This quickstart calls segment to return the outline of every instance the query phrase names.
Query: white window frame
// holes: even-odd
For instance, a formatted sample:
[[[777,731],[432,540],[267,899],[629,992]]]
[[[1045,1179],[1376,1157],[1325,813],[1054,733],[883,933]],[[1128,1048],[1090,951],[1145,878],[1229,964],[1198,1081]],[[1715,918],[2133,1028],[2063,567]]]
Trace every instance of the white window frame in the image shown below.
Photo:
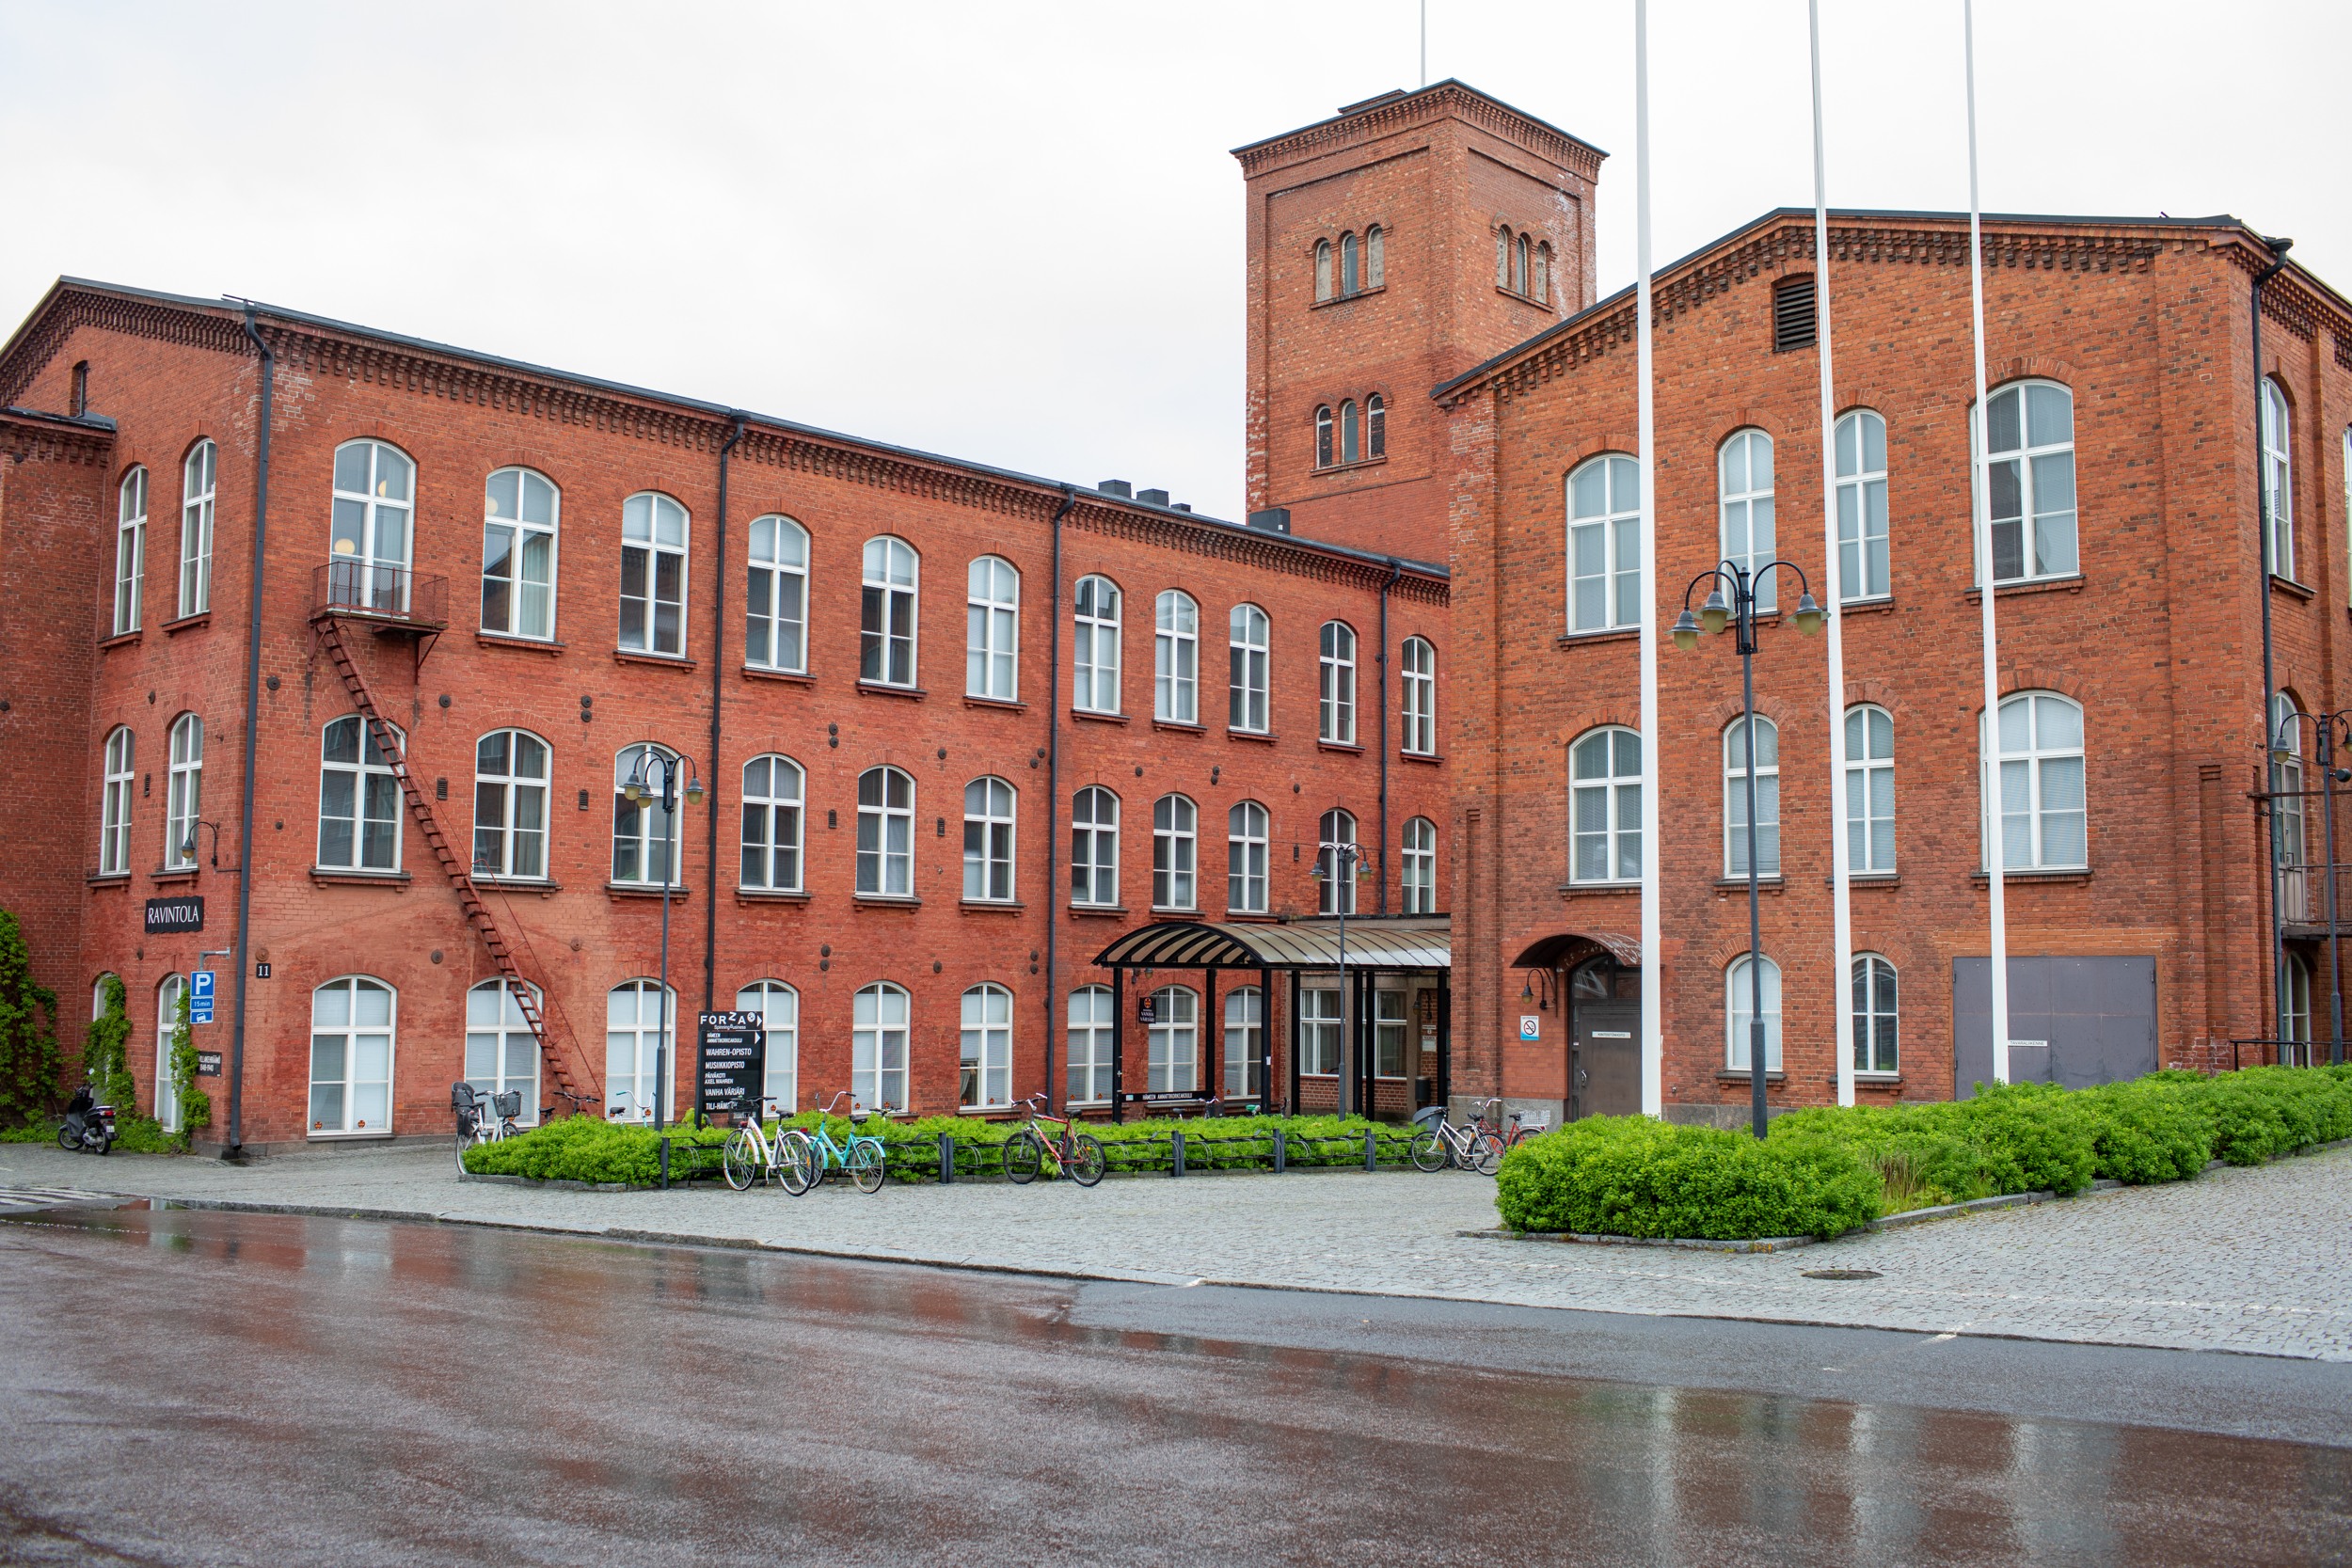
[[[189,451],[183,464],[183,493],[177,618],[183,619],[210,610],[217,478],[217,446],[210,437],[199,439]]]
[[[112,636],[124,636],[141,629],[147,515],[148,471],[143,465],[135,465],[120,480],[118,492],[118,523]]]
[[[910,689],[918,687],[920,555],[910,543],[894,535],[879,535],[866,541],[862,553],[860,682]]]
[[[1080,789],[1073,798],[1072,818],[1072,904],[1082,907],[1115,908],[1120,905],[1119,851],[1120,800],[1115,792],[1098,784]]]
[[[1335,467],[1335,424],[1332,408],[1327,404],[1317,405],[1313,418],[1314,435],[1314,466],[1318,470]]]
[[[1776,558],[1776,520],[1772,438],[1761,429],[1748,427],[1731,434],[1718,449],[1720,543],[1722,558],[1741,565],[1751,574],[1756,608],[1760,614],[1776,610],[1776,573],[1755,577],[1757,568]]]
[[[1200,1085],[1200,994],[1185,985],[1168,985],[1152,992],[1152,1021],[1147,1027],[1147,1092],[1198,1092]]]
[[[333,603],[397,614],[408,610],[418,469],[414,457],[389,443],[370,437],[339,444],[334,454],[330,527],[330,597]]]
[[[129,874],[129,834],[135,791],[135,736],[128,725],[110,730],[103,746],[101,841],[98,874],[103,877]]]
[[[189,982],[181,974],[174,972],[164,976],[157,986],[157,1022],[155,1034],[155,1069],[151,1098],[152,1115],[164,1132],[174,1132],[181,1131],[182,1087],[175,1083],[171,1056],[172,1043],[176,1030],[179,997]]]
[[[1314,296],[1318,304],[1333,298],[1333,285],[1334,272],[1332,245],[1327,239],[1318,239],[1313,249]]]
[[[1181,792],[1159,796],[1152,807],[1152,909],[1186,912],[1198,909],[1198,808],[1196,802]]]
[[[1342,745],[1356,745],[1357,638],[1353,628],[1342,620],[1324,622],[1319,633],[1319,669],[1318,734],[1320,741]]]
[[[1180,590],[1164,590],[1155,599],[1154,670],[1154,717],[1161,721],[1198,724],[1199,613],[1197,601]]]
[[[2293,476],[2293,412],[2282,386],[2276,377],[2264,376],[2261,383],[2262,480],[2267,527],[2271,530],[2270,571],[2289,582],[2296,580],[2295,546]]]
[[[1223,1074],[1222,1094],[1229,1101],[1255,1101],[1261,1096],[1261,1054],[1265,1025],[1263,990],[1255,986],[1239,986],[1225,994],[1219,1047]]]
[[[1992,447],[1997,436],[1987,420],[1986,446],[1991,450],[1979,505],[1992,517],[1994,470],[2013,466],[2019,510],[2014,518],[1994,518],[1985,532],[1994,558],[1981,567],[1992,572],[1996,585],[2044,579],[2060,579],[2079,576],[2080,528],[2078,477],[2074,449],[2073,389],[2052,380],[2028,379],[2010,383],[1990,392],[1987,404],[1996,418],[2005,400],[2015,399],[2018,446]],[[2068,431],[2063,440],[2033,441],[2031,425],[2033,394],[2036,388],[2054,389],[2064,399]],[[2032,545],[2031,569],[2010,575],[1998,571],[2001,532],[2014,528],[2019,564],[2027,565],[2026,546]],[[2054,546],[2050,561],[2042,559],[2043,524],[2063,519],[2064,536],[2062,556]],[[2066,505],[2044,511],[2045,493],[2063,472]],[[1971,429],[1972,451],[1978,438]]]
[[[973,1112],[1001,1109],[1010,1105],[1012,1063],[1012,993],[1006,987],[991,982],[968,988],[961,995],[959,1102],[961,1111]]]
[[[1637,460],[1624,453],[1603,452],[1579,465],[1565,480],[1566,631],[1571,634],[1615,630],[1640,625],[1640,480]]]
[[[689,548],[691,542],[691,515],[677,499],[658,491],[643,491],[624,501],[617,646],[623,651],[657,657],[685,658],[688,642]],[[674,613],[675,637],[662,638],[661,614],[665,608]],[[675,571],[674,596],[664,596],[664,569]],[[638,572],[638,592],[630,593],[631,566]],[[632,633],[629,617],[633,606],[639,620]]]
[[[1725,1069],[1738,1072],[1747,1072],[1749,1053],[1748,1025],[1754,1002],[1748,973],[1749,954],[1741,953],[1725,967]],[[1762,958],[1764,1017],[1766,1035],[1766,1074],[1784,1070],[1782,1042],[1782,974],[1778,963],[1768,955]]]
[[[2286,982],[2283,998],[2285,1039],[2295,1042],[2310,1042],[2312,1037],[2312,972],[2309,964],[2300,953],[2290,951],[2286,957]]]
[[[2278,691],[2272,696],[2270,736],[2265,747],[2269,754],[2272,834],[2275,864],[2282,871],[2294,872],[2284,891],[2291,895],[2300,918],[2310,918],[2308,895],[2298,870],[2309,861],[2306,802],[2302,797],[2303,768],[2301,749],[2302,711],[2291,694]],[[2288,913],[2287,919],[2298,918],[2297,913]]]
[[[1270,732],[1270,618],[1262,608],[1249,602],[1234,606],[1229,615],[1229,730],[1262,736]]]
[[[167,806],[163,864],[167,871],[193,869],[198,866],[198,856],[192,843],[200,817],[204,736],[202,720],[194,713],[183,713],[173,721],[168,738]]]
[[[868,1110],[886,1113],[905,1111],[908,1104],[911,1003],[907,990],[893,983],[880,980],[858,990],[853,1000],[850,1089],[852,1103]]]
[[[1229,849],[1228,907],[1232,913],[1268,913],[1268,882],[1270,815],[1263,804],[1251,799],[1238,802],[1229,809]]]
[[[1891,597],[1891,545],[1889,531],[1885,420],[1874,409],[1853,408],[1838,418],[1834,428],[1836,513],[1839,545],[1837,593],[1840,603],[1871,602]]]
[[[549,876],[552,749],[542,736],[521,728],[507,727],[486,733],[477,739],[473,803],[472,874],[481,879],[546,881]],[[485,770],[485,749],[500,736],[505,737],[503,771]],[[538,750],[538,773],[525,770],[526,742]],[[525,825],[526,807],[536,804],[536,829]],[[485,826],[485,805],[495,820]]]
[[[1343,874],[1338,850],[1324,846],[1359,846],[1358,824],[1352,813],[1336,807],[1322,814],[1318,820],[1318,911],[1324,915],[1358,913],[1358,884],[1364,863],[1359,857],[1355,870]]]
[[[1756,855],[1758,879],[1776,879],[1782,875],[1777,724],[1760,713],[1754,716],[1757,751],[1756,832],[1769,852]],[[1747,741],[1747,720],[1744,716],[1731,721],[1723,731],[1724,877],[1743,879],[1749,874],[1740,851],[1747,830],[1746,769],[1739,761]]]
[[[800,997],[796,989],[779,979],[764,978],[738,990],[736,1010],[760,1014],[765,1034],[763,1094],[775,1101],[779,1114],[789,1117],[798,1107],[798,1046]]]
[[[1378,392],[1367,395],[1364,407],[1364,452],[1367,460],[1378,460],[1386,457],[1386,406],[1384,398]]]
[[[1413,1047],[1410,1025],[1410,991],[1400,986],[1376,986],[1372,992],[1372,1067],[1375,1079],[1400,1082],[1411,1076]]]
[[[1406,915],[1434,913],[1437,910],[1436,872],[1437,864],[1437,832],[1435,823],[1422,816],[1407,819],[1402,833],[1401,871],[1401,911]]]
[[[561,491],[548,477],[518,464],[494,470],[485,480],[484,563],[482,577],[482,629],[490,634],[548,642],[554,639],[559,562]],[[494,586],[504,594],[503,615],[494,622],[491,602]],[[495,546],[503,544],[502,571],[493,573]],[[501,481],[511,481],[512,500],[501,494]]]
[[[1316,976],[1333,983],[1302,985],[1299,993],[1298,1045],[1300,1077],[1337,1078],[1343,1061],[1342,992],[1335,977]]]
[[[1340,242],[1339,297],[1352,298],[1361,292],[1361,251],[1359,237],[1352,231],[1343,232]]]
[[[1578,737],[1569,747],[1571,863],[1570,881],[1581,884],[1637,884],[1641,879],[1644,848],[1642,825],[1645,755],[1639,733],[1626,726],[1610,725],[1594,729]],[[1624,769],[1624,744],[1630,742],[1635,767],[1629,773]],[[1600,874],[1593,874],[1589,852],[1597,847],[1600,855]],[[1597,826],[1591,825],[1597,812]]]
[[[1841,745],[1844,784],[1844,830],[1848,835],[1849,872],[1855,876],[1892,876],[1897,872],[1896,839],[1894,723],[1886,709],[1872,704],[1857,704],[1846,709]]]
[[[974,558],[967,571],[967,695],[995,701],[1018,701],[1018,664],[1020,575],[1010,562],[993,554]]]
[[[1073,708],[1087,712],[1112,714],[1119,713],[1122,596],[1119,585],[1098,573],[1080,578],[1073,592]]]
[[[1364,288],[1368,291],[1385,287],[1385,231],[1382,225],[1375,224],[1366,228],[1364,243]]]
[[[963,899],[967,902],[1009,903],[1017,900],[1017,791],[1007,780],[990,774],[969,782],[963,791]]]
[[[1359,405],[1353,398],[1342,401],[1339,411],[1339,462],[1343,465],[1354,465],[1363,458],[1361,415]]]
[[[1436,657],[1434,644],[1422,637],[1406,637],[1400,650],[1402,752],[1408,755],[1436,756]]]
[[[914,777],[896,767],[884,766],[865,770],[859,777],[854,894],[859,897],[914,898],[913,853],[915,792]]]
[[[507,980],[495,976],[469,987],[466,994],[466,1022],[463,1059],[465,1081],[485,1097],[520,1089],[523,1095],[516,1120],[518,1126],[536,1125],[539,1116],[538,1090],[542,1054],[540,1044]],[[544,998],[538,987],[528,987],[534,1003],[544,1007]],[[513,1070],[518,1058],[529,1063],[528,1074]]]
[[[2001,742],[1991,782],[1994,790],[1985,801],[1982,821],[1982,852],[1989,857],[1994,842],[2002,844],[2005,871],[2088,870],[2087,715],[2081,705],[2058,692],[2039,690],[2013,693],[2000,700],[2001,716],[2021,705],[2026,706],[2029,746],[2012,752],[2006,739]],[[2053,821],[2071,816],[2080,819],[2081,854],[2070,860],[2053,854],[2047,842]],[[2045,705],[2073,712],[2076,741],[2071,745],[2040,743]],[[2011,862],[2007,857],[2007,826],[2011,816],[2024,817],[2031,851],[2030,860]],[[2044,802],[2053,793],[2062,802],[2068,795],[2065,780],[2071,761],[2075,805],[2051,807]],[[2011,812],[2008,803],[2017,788],[2012,780],[2021,782],[2025,811]],[[1984,739],[1980,718],[1980,758]]]
[[[1866,952],[1853,955],[1851,1002],[1855,1075],[1861,1078],[1886,1078],[1899,1075],[1899,990],[1898,967],[1883,954]]]
[[[793,758],[771,752],[747,760],[743,769],[738,886],[755,892],[798,893],[804,890],[805,869],[804,845],[806,772]]]
[[[746,571],[745,666],[788,673],[808,673],[808,577],[810,535],[797,520],[781,514],[767,514],[751,520]]]
[[[634,887],[678,887],[683,884],[675,866],[668,864],[673,828],[659,792],[652,790],[653,769],[645,769],[646,799],[631,802],[626,792],[630,779],[637,773],[640,757],[649,753],[663,758],[667,766],[675,767],[679,754],[658,742],[631,742],[615,754],[610,870],[612,884]],[[663,856],[662,875],[657,875],[652,857],[658,852]],[[681,832],[676,846],[681,860],[687,845]],[[625,847],[633,859],[634,867],[624,867]],[[684,810],[682,788],[674,810]]]
[[[397,1056],[398,992],[390,984],[367,974],[345,974],[313,988],[306,1120],[310,1138],[326,1139],[343,1136],[386,1136],[392,1132]],[[320,1043],[332,1040],[340,1049],[342,1067],[339,1077],[321,1076]],[[380,993],[384,996],[383,1022],[359,1022],[359,996]],[[331,1086],[340,1094],[341,1114],[333,1126],[324,1115],[320,1089]],[[363,1046],[372,1053],[381,1039],[381,1076],[375,1076],[376,1061],[360,1061]],[[321,1015],[332,1012],[334,1004],[322,1002],[339,990],[342,994],[342,1019]],[[379,1124],[359,1114],[363,1109],[374,1114],[380,1104]],[[380,1099],[371,1096],[362,1103],[362,1089],[380,1090]]]
[[[1112,1076],[1115,1000],[1110,987],[1090,984],[1071,991],[1066,1010],[1066,1067],[1065,1107],[1108,1104],[1116,1090]]]
[[[665,993],[656,977],[635,977],[614,986],[608,992],[605,1100],[607,1119],[621,1121],[651,1121],[660,1101],[657,1059],[665,1027],[669,1037],[668,1068],[674,1079],[677,1069],[676,994],[674,987]],[[652,1019],[646,1019],[645,999],[660,996]],[[623,996],[628,998],[626,1017],[621,1016]]]
[[[405,805],[393,760],[384,759],[377,744],[375,728],[355,713],[330,721],[321,731],[318,866],[321,870],[387,874],[400,871],[402,864]],[[347,775],[351,780],[353,815],[336,819],[351,825],[351,858],[340,863],[326,858],[326,783],[328,774]],[[356,742],[353,761],[328,760],[327,749],[338,725],[350,724]],[[370,856],[369,825],[389,820],[390,850],[389,861],[379,864]],[[397,726],[385,722],[401,755],[405,756],[405,734]],[[389,803],[389,816],[370,810],[373,806]]]

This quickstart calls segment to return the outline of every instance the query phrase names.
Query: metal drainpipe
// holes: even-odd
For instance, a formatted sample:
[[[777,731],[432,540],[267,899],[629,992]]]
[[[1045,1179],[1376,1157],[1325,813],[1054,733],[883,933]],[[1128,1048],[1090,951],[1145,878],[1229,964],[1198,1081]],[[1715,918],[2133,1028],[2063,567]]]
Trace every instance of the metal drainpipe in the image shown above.
[[[1390,683],[1389,649],[1390,645],[1389,610],[1390,593],[1402,575],[1402,565],[1396,557],[1388,558],[1392,572],[1380,590],[1378,617],[1380,644],[1375,663],[1380,684],[1378,736],[1379,742],[1378,783],[1378,818],[1379,848],[1376,861],[1378,881],[1377,912],[1383,915],[1389,912],[1389,892],[1387,852],[1390,837],[1390,743],[1389,728]]]
[[[745,433],[745,416],[732,413],[730,431],[719,452],[716,530],[716,583],[713,607],[712,705],[708,754],[713,769],[708,800],[704,1011],[715,1011],[715,942],[719,853],[719,791],[721,775],[722,716],[725,638],[726,528],[731,452]],[[697,1068],[697,1118],[701,1114],[700,1075]]]
[[[248,301],[244,306],[244,330],[258,350],[261,363],[256,489],[251,547],[251,583],[246,666],[237,926],[234,944],[237,971],[234,993],[235,1015],[230,1055],[226,1158],[242,1155],[242,1094],[247,1015],[247,991],[252,967],[249,946],[251,895],[255,863],[253,833],[255,809],[267,499],[274,400],[275,354],[258,331],[254,308]]]
[[[2263,677],[2261,748],[2266,783],[2276,790],[2276,768],[2269,761],[2275,673],[2270,579],[2275,569],[2263,425],[2263,407],[2265,379],[2262,362],[2262,296],[2265,284],[2286,265],[2285,255],[2292,240],[2259,237],[2273,256],[2270,263],[2255,275],[2251,289],[2251,338],[2254,387],[2254,420],[2260,573],[2258,587],[2262,613]],[[2269,872],[2274,1040],[2286,1038],[2285,955],[2280,919],[2281,892],[2274,798],[2268,816],[2271,842],[2264,847]]]
[[[1056,1092],[1055,1046],[1057,1029],[1058,895],[1057,870],[1058,817],[1059,660],[1060,593],[1062,575],[1062,524],[1076,503],[1073,488],[1064,485],[1061,503],[1052,517],[1051,580],[1049,588],[1049,666],[1046,700],[1049,721],[1047,757],[1048,789],[1048,824],[1046,833],[1045,885],[1041,899],[1046,920],[1043,1000],[1045,1020],[1044,1043],[1045,1095],[1049,1113],[1061,1108],[1061,1097]]]

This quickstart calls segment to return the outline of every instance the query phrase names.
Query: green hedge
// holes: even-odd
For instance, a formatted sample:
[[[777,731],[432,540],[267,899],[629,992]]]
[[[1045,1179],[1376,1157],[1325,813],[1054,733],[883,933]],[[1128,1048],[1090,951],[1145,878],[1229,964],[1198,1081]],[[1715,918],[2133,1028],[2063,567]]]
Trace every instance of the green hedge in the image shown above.
[[[1498,1173],[1498,1206],[1506,1227],[1519,1230],[1724,1239],[1837,1234],[1878,1217],[1881,1181],[1854,1148],[1823,1137],[1797,1135],[1758,1141],[1750,1134],[1631,1117],[1584,1118],[1511,1149]]]

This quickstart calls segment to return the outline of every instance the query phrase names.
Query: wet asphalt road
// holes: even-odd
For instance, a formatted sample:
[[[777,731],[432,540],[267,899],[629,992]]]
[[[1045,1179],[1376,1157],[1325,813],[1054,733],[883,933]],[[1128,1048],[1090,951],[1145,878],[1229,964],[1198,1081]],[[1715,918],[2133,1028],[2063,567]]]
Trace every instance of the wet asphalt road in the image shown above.
[[[2302,1563],[2352,1561],[2352,1365],[1250,1291],[1082,1284],[741,1252],[554,1240],[485,1229],[135,1208],[36,1212],[0,1224],[0,1561],[40,1563]]]

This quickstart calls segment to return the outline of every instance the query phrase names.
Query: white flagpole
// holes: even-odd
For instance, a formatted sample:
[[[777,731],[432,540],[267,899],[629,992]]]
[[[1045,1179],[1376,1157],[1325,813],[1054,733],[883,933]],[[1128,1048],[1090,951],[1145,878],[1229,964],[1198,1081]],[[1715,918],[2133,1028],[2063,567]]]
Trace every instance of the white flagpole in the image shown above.
[[[1829,258],[1819,12],[1819,0],[1808,0],[1812,87],[1816,251],[1815,292],[1818,339],[1824,520],[1824,583],[1820,595],[1832,608],[1827,628],[1827,693],[1830,745],[1834,960],[1832,996],[1835,1023],[1836,1099],[1841,1107],[1854,1104],[1853,1011],[1850,1002],[1852,958],[1850,896],[1851,851],[1842,797],[1846,783],[1841,764],[1846,708],[1842,634],[1842,591],[1836,497],[1836,463],[1834,446],[1836,409],[1829,282]],[[1858,540],[1861,497],[1856,495]]]
[[[1966,73],[1975,399],[1972,425],[1972,504],[1977,581],[1980,593],[1984,719],[1980,735],[1980,808],[1989,885],[1991,1024],[1994,1079],[1998,1085],[2010,1082],[2009,1024],[2004,881],[2005,843],[1998,804],[1998,673],[1993,552],[1990,517],[1984,286],[1979,193],[1973,34],[1973,0],[1963,0]]]
[[[1649,162],[1646,0],[1634,0],[1636,76],[1637,325],[1638,428],[1640,488],[1640,732],[1645,762],[1642,810],[1641,947],[1643,969],[1641,1000],[1642,1103],[1645,1116],[1662,1117],[1662,995],[1660,820],[1661,743],[1658,682],[1658,613],[1652,350],[1652,263]]]

